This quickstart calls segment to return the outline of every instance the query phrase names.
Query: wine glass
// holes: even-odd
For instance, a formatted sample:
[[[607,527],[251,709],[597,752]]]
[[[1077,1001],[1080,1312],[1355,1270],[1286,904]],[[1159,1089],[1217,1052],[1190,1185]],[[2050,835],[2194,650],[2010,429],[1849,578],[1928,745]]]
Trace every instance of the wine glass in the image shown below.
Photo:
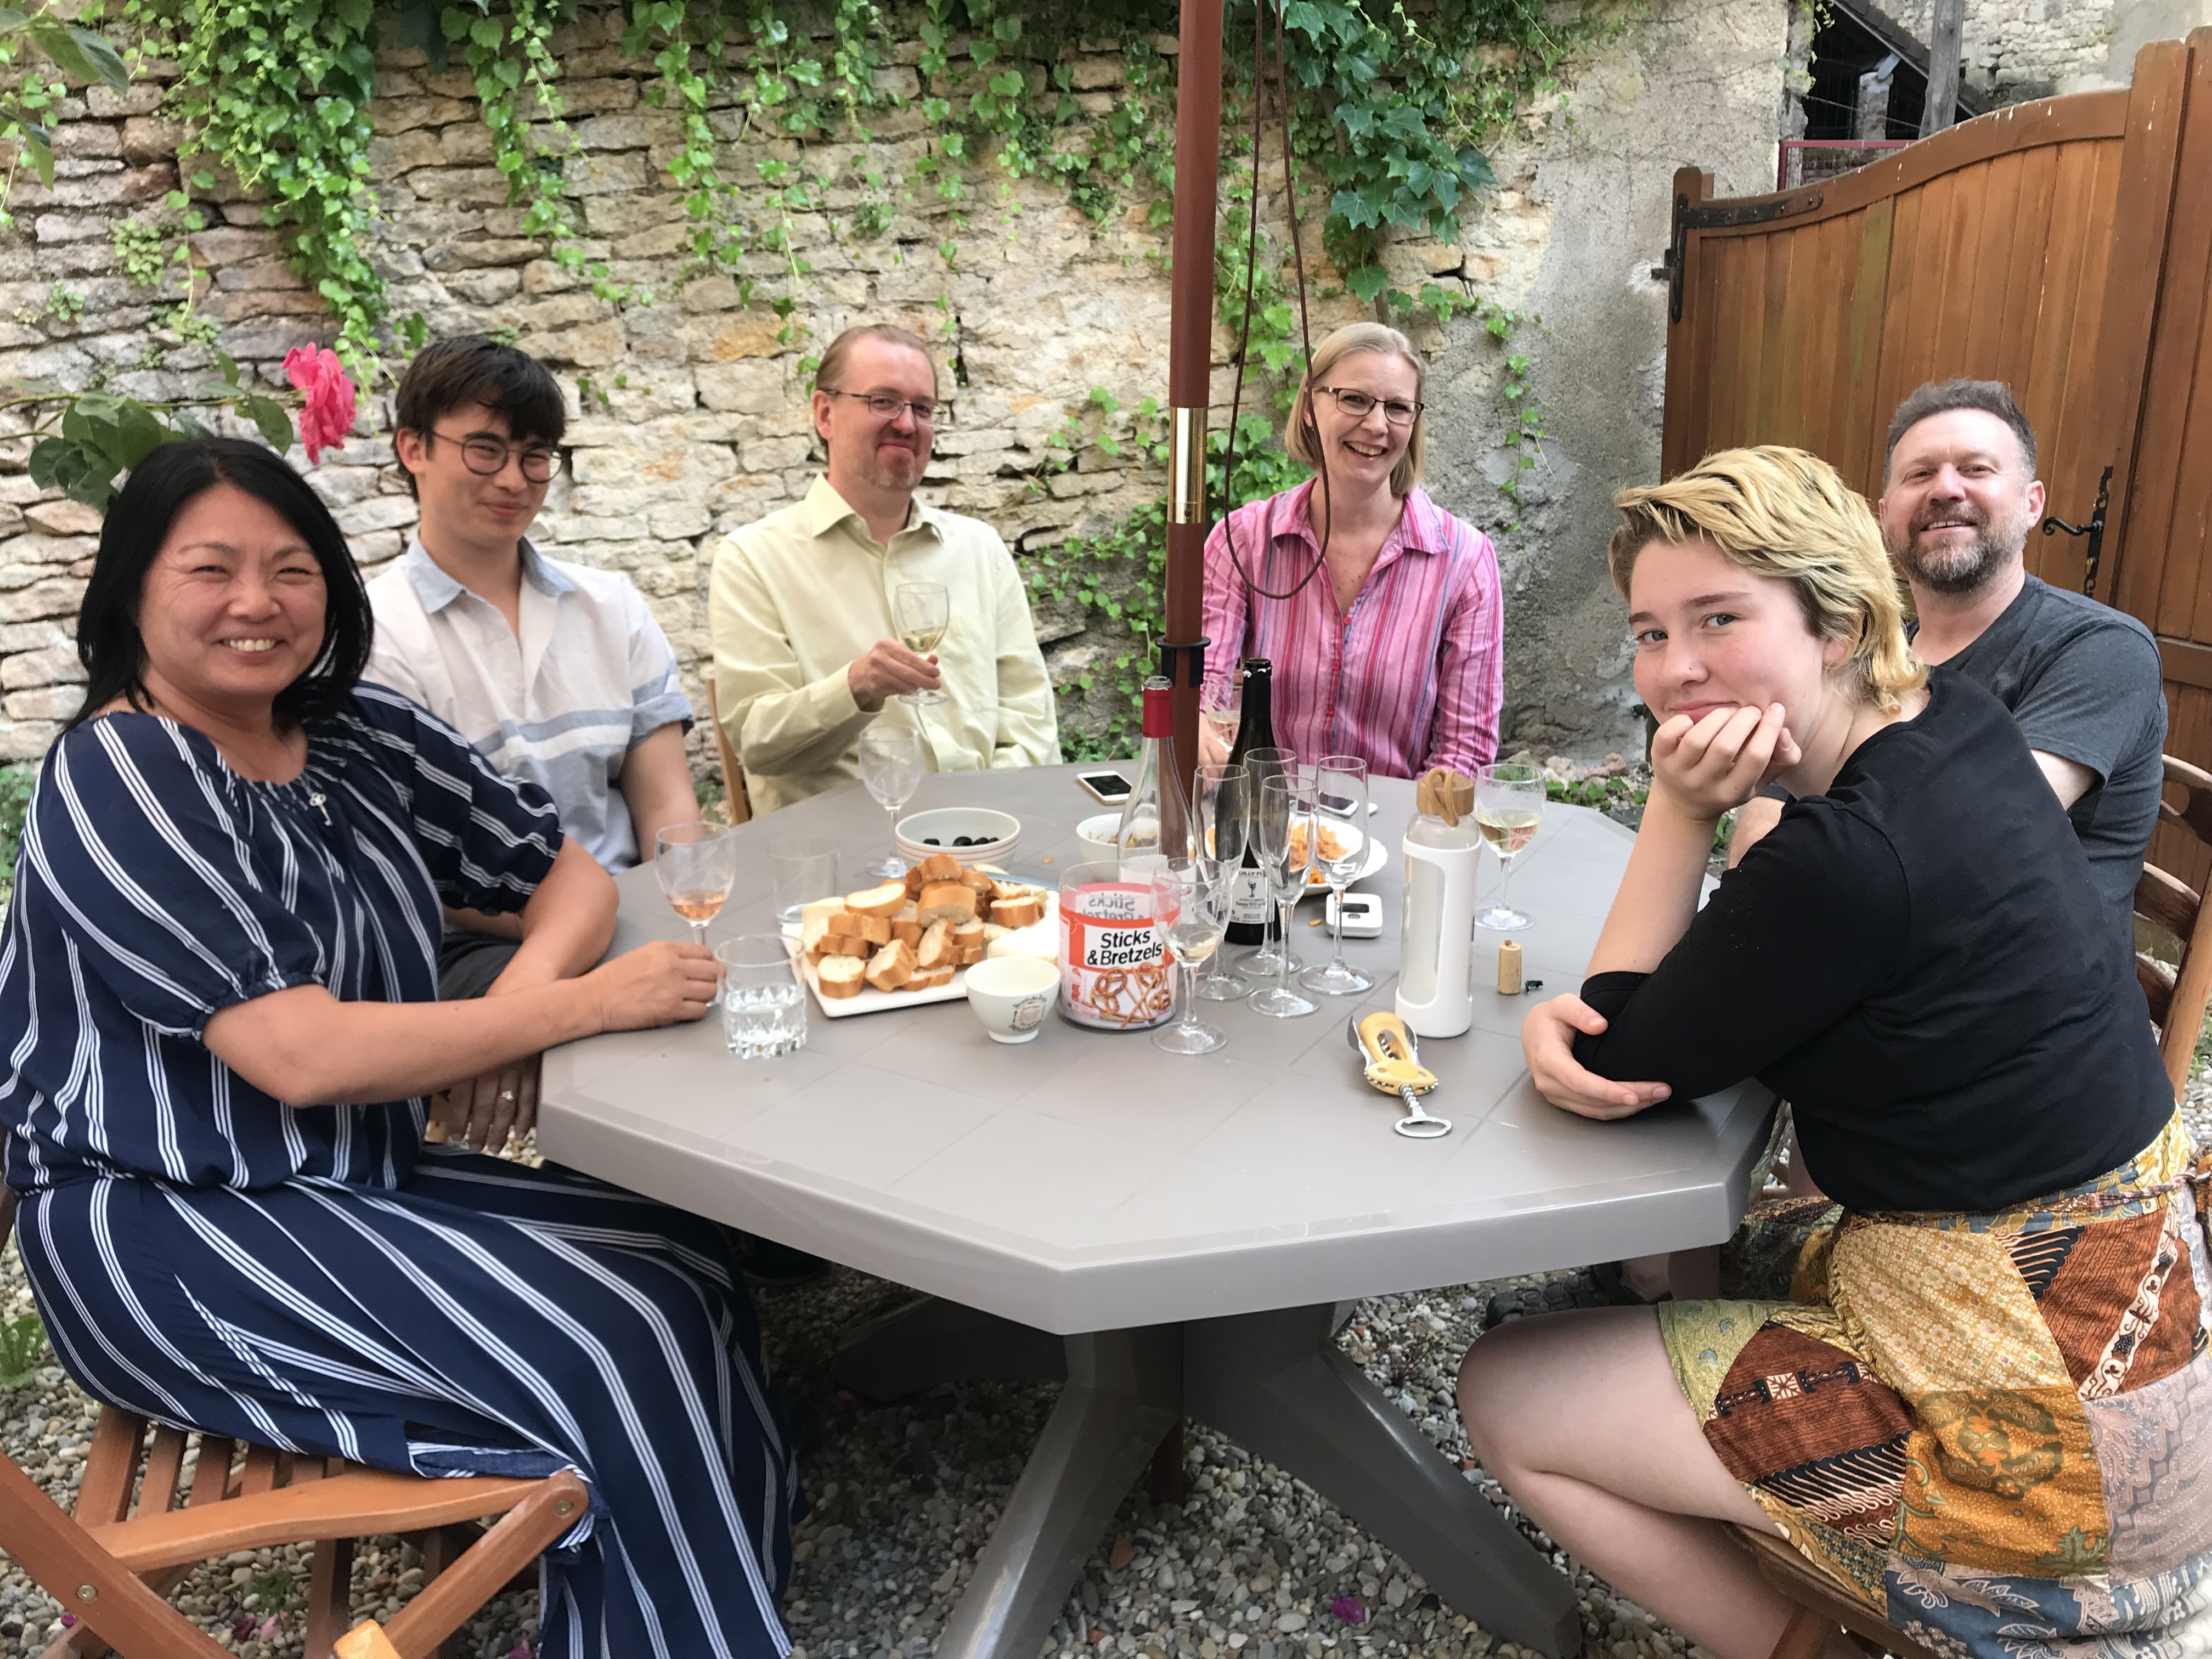
[[[1269,776],[1296,775],[1297,767],[1293,752],[1283,748],[1257,748],[1247,750],[1242,762],[1249,775],[1250,800],[1255,823],[1261,807],[1260,787]],[[1279,937],[1270,940],[1263,935],[1262,943],[1247,951],[1238,961],[1238,967],[1262,975],[1279,977],[1285,973],[1296,973],[1302,965],[1290,948],[1287,927]],[[1255,903],[1262,913],[1264,927],[1273,914],[1263,869],[1255,868],[1245,871],[1238,909],[1242,912]],[[1257,859],[1258,855],[1256,827],[1247,841]]]
[[[1266,881],[1267,895],[1279,911],[1286,941],[1292,909],[1306,887],[1314,831],[1312,784],[1291,770],[1261,779],[1258,788],[1255,842]],[[1275,987],[1255,993],[1248,1004],[1255,1012],[1274,1018],[1295,1018],[1316,1012],[1318,1005],[1290,988],[1296,965],[1285,951]]]
[[[936,650],[949,626],[949,597],[947,588],[939,583],[900,583],[894,593],[894,621],[901,641],[911,650],[926,656]],[[901,701],[916,706],[943,703],[948,700],[943,690],[923,689],[901,695]]]
[[[1179,855],[1158,861],[1149,872],[1155,930],[1175,956],[1182,974],[1181,1019],[1155,1032],[1153,1045],[1170,1053],[1193,1054],[1208,1053],[1224,1047],[1227,1039],[1220,1030],[1198,1019],[1194,993],[1196,963],[1210,959],[1219,945],[1227,921],[1226,887],[1211,879],[1205,860]]]
[[[1207,868],[1208,878],[1222,892],[1221,905],[1231,908],[1235,885],[1249,842],[1252,793],[1249,769],[1241,766],[1203,765],[1194,770],[1191,854]],[[1206,972],[1195,979],[1195,994],[1202,1000],[1224,1001],[1242,999],[1253,990],[1250,982],[1224,967],[1218,950],[1207,957]]]
[[[1241,720],[1241,682],[1234,677],[1224,682],[1206,684],[1200,691],[1200,716],[1218,744],[1218,751],[1225,757],[1234,746]]]
[[[1329,995],[1352,995],[1373,988],[1373,976],[1344,961],[1342,945],[1343,899],[1346,890],[1362,871],[1368,849],[1364,826],[1368,823],[1368,765],[1361,757],[1339,755],[1325,757],[1316,768],[1313,863],[1326,880],[1332,894],[1338,922],[1332,934],[1333,957],[1327,965],[1307,969],[1298,979],[1304,988]]]
[[[707,926],[726,903],[734,882],[737,867],[737,840],[732,829],[695,821],[668,825],[656,835],[654,871],[661,890],[673,908],[695,931],[696,943],[705,945]]]
[[[1504,763],[1480,767],[1476,781],[1475,816],[1480,833],[1501,860],[1501,883],[1491,908],[1476,916],[1476,926],[1496,931],[1515,931],[1530,927],[1532,918],[1507,903],[1507,888],[1513,858],[1527,845],[1540,823],[1547,791],[1544,779],[1538,768],[1522,763]]]
[[[883,863],[868,867],[866,873],[884,879],[903,878],[908,866],[896,848],[896,825],[897,815],[916,791],[925,769],[926,754],[922,734],[913,727],[878,723],[864,731],[858,744],[860,778],[871,795],[890,816],[894,843],[892,853]]]

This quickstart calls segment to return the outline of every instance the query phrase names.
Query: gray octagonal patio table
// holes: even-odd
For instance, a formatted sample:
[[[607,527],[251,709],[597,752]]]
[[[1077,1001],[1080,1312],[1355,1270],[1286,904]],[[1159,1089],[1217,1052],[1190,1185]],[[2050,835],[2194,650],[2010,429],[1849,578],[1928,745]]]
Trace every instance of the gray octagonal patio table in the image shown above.
[[[1378,987],[1293,1021],[1261,1018],[1240,1003],[1204,1006],[1231,1042],[1206,1057],[1168,1055],[1140,1034],[1097,1034],[1054,1018],[1030,1045],[997,1046],[957,1002],[830,1020],[812,1005],[805,1050],[779,1060],[739,1062],[725,1048],[719,1022],[590,1039],[546,1056],[539,1133],[547,1157],[677,1206],[917,1289],[925,1297],[854,1334],[839,1357],[840,1382],[884,1400],[951,1379],[1065,1378],[1058,1405],[935,1650],[944,1659],[1033,1659],[1079,1569],[1162,1439],[1184,1415],[1206,1421],[1305,1480],[1407,1561],[1448,1606],[1502,1636],[1560,1658],[1581,1645],[1572,1589],[1333,1344],[1336,1305],[1352,1299],[1717,1243],[1739,1222],[1772,1099],[1755,1084],[1609,1124],[1583,1120],[1544,1103],[1522,1070],[1516,1032],[1527,1000],[1480,991],[1474,1029],[1421,1047],[1441,1085],[1426,1103],[1455,1125],[1448,1138],[1415,1141],[1392,1133],[1401,1103],[1364,1085],[1345,1037],[1348,1014],[1391,1002],[1401,893],[1396,860],[1358,885],[1383,897],[1383,937],[1346,945]],[[1576,988],[1632,844],[1628,832],[1592,811],[1553,806],[1513,874],[1527,972],[1550,994]],[[988,804],[1022,820],[1012,872],[1046,883],[1089,854],[1074,826],[1099,810],[1065,768],[931,775],[908,808]],[[888,819],[856,784],[743,827],[740,882],[713,936],[772,928],[766,843],[781,835],[826,836],[844,847],[845,885],[888,850]],[[623,875],[616,951],[685,933],[643,867]],[[1372,828],[1395,851],[1413,805],[1410,783],[1377,780]],[[1308,963],[1326,959],[1318,899],[1302,905],[1292,943]],[[1492,984],[1496,938],[1479,936],[1479,983]]]

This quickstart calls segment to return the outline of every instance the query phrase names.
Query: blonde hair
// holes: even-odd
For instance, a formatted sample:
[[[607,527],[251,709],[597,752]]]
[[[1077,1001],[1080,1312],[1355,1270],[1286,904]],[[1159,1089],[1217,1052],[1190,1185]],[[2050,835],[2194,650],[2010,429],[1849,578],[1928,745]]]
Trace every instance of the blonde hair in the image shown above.
[[[1927,671],[1912,658],[1903,629],[1904,611],[1898,582],[1870,507],[1826,462],[1802,450],[1778,445],[1721,451],[1662,484],[1620,490],[1614,498],[1625,518],[1610,539],[1608,559],[1615,587],[1626,599],[1637,557],[1650,544],[1702,541],[1744,569],[1788,582],[1796,592],[1809,631],[1820,639],[1848,641],[1852,650],[1847,666],[1855,700],[1894,714],[1904,694],[1924,685]]]
[[[1399,356],[1413,368],[1416,383],[1415,398],[1420,398],[1425,371],[1424,362],[1403,332],[1372,321],[1348,324],[1333,331],[1314,351],[1309,372],[1296,392],[1286,428],[1285,447],[1291,456],[1319,473],[1323,465],[1311,409],[1312,392],[1344,357],[1364,353]],[[1407,448],[1393,469],[1389,482],[1393,495],[1404,498],[1420,482],[1425,447],[1422,416],[1417,410]]]
[[[836,336],[822,355],[814,380],[814,390],[846,390],[838,384],[853,351],[861,340],[872,338],[909,348],[930,362],[933,375],[936,365],[925,342],[914,333],[893,324],[866,324],[850,326]]]

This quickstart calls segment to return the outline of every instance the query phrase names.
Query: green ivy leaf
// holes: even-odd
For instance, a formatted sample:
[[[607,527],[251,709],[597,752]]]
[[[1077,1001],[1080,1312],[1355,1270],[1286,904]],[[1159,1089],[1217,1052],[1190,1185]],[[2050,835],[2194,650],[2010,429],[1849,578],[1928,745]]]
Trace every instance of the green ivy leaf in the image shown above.
[[[1368,264],[1346,274],[1345,283],[1364,303],[1373,305],[1376,296],[1389,284],[1389,272],[1379,264]]]

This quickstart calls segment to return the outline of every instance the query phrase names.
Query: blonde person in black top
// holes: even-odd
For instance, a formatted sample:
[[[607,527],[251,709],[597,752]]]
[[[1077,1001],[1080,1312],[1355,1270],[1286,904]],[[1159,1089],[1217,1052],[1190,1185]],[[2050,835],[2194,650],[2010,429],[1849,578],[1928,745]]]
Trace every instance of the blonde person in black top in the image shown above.
[[[1650,803],[1581,995],[1532,1011],[1522,1039],[1540,1087],[1579,1066],[1597,1079],[1657,1079],[1619,1098],[1585,1086],[1547,1092],[1563,1108],[1607,1119],[1756,1076],[1793,1101],[1808,1173],[1838,1201],[1765,1299],[1589,1310],[1504,1326],[1474,1347],[1462,1369],[1461,1403],[1475,1455],[1559,1544],[1720,1659],[1765,1659],[1789,1616],[1722,1523],[1778,1528],[1844,1590],[1939,1653],[1998,1656],[2089,1642],[2107,1654],[2190,1650],[2212,1638],[2203,1492],[2212,1482],[2212,1374],[2203,1236],[2188,1184],[2193,1152],[2166,1083],[2124,945],[2103,921],[2082,848],[2004,707],[1964,676],[1923,671],[1908,655],[1895,584],[1868,507],[1815,457],[1772,447],[1721,453],[1662,486],[1624,492],[1611,564],[1632,613],[1638,690],[1659,716]],[[1798,797],[1700,911],[1698,891],[1719,817],[1776,779]]]

